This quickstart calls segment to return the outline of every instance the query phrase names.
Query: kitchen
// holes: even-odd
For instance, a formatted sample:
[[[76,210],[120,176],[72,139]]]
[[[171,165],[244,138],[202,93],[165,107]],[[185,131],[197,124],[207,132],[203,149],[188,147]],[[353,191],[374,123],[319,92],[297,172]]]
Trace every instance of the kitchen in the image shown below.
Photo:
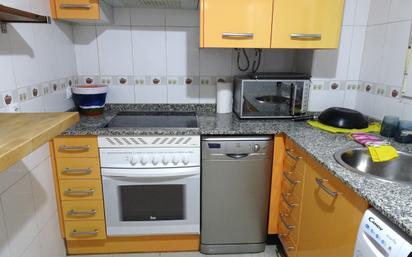
[[[359,111],[371,120],[381,120],[386,116],[398,116],[402,120],[411,120],[410,86],[406,64],[410,40],[412,4],[403,0],[348,0],[325,4],[325,0],[160,1],[92,0],[79,2],[63,0],[1,0],[0,5],[37,14],[29,23],[5,22],[8,15],[0,14],[2,29],[0,36],[0,139],[0,257],[85,255],[114,256],[200,256],[222,254],[243,256],[410,256],[412,186],[409,182],[391,182],[356,172],[336,161],[334,155],[343,150],[361,147],[345,135],[326,132],[313,128],[305,121],[270,118],[280,115],[244,107],[236,109],[236,88],[246,88],[249,82],[252,90],[242,90],[254,99],[259,88],[265,92],[265,79],[286,86],[287,92],[295,92],[300,79],[311,86],[308,90],[304,86],[292,109],[288,100],[277,111],[310,118],[330,107],[344,107]],[[103,114],[90,116],[73,112],[77,85],[95,85],[108,90]],[[380,241],[370,240],[371,231],[360,234],[370,241],[356,240],[365,213],[374,217],[376,223],[410,243],[382,246]],[[291,16],[294,21],[323,20],[320,31],[289,31],[290,27],[303,25],[290,22]],[[244,77],[254,70],[258,76],[273,76],[273,72],[289,73],[287,78]],[[407,145],[388,139],[397,150],[408,153],[412,149]],[[357,248],[374,250],[373,254],[355,252],[355,243]],[[235,29],[222,31],[226,22]],[[292,77],[291,72],[311,76]],[[249,119],[255,114],[269,116]],[[291,37],[290,33],[309,33]],[[100,112],[99,106],[88,111]],[[393,167],[393,174],[402,169]]]

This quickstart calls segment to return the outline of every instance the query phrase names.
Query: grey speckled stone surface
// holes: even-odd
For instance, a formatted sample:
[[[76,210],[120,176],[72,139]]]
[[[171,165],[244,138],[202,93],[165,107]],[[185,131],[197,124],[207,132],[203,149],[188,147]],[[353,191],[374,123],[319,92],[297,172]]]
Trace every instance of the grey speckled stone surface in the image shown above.
[[[370,177],[366,177],[349,171],[341,166],[334,160],[333,155],[336,151],[347,148],[360,146],[354,142],[349,140],[346,135],[329,133],[310,127],[304,122],[296,122],[289,120],[239,120],[235,114],[198,113],[198,121],[199,129],[111,129],[103,128],[117,112],[124,109],[112,109],[103,115],[93,118],[81,117],[81,122],[68,130],[63,134],[70,135],[151,135],[155,134],[164,135],[200,134],[205,135],[270,135],[283,132],[323,165],[333,174],[371,204],[375,208],[397,225],[410,236],[412,236],[412,185],[387,182]],[[396,148],[407,152],[412,152],[412,145],[394,144]]]

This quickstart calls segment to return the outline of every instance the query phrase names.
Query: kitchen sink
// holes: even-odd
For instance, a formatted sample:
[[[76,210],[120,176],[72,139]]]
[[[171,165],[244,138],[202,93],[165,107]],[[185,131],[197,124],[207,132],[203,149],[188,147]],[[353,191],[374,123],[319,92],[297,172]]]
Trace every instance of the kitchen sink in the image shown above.
[[[412,154],[398,151],[399,158],[384,162],[373,162],[367,148],[353,148],[339,151],[334,154],[336,161],[341,165],[351,171],[361,174],[373,176],[379,179],[387,181],[398,182],[412,184]]]

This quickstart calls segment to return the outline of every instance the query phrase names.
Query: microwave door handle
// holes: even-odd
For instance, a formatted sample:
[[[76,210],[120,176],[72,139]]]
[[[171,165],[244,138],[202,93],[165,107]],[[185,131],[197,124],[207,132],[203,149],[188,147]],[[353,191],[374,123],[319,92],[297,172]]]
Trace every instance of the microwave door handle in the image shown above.
[[[295,89],[295,85],[292,83],[291,82],[290,94],[289,111],[292,116],[294,115],[295,99],[295,94],[296,96]]]

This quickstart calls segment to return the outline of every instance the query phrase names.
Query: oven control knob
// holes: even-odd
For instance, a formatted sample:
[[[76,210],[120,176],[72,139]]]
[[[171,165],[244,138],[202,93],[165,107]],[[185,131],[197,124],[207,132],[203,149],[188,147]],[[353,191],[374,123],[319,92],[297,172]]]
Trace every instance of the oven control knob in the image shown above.
[[[165,165],[167,165],[170,161],[170,157],[168,155],[164,155],[162,159],[162,163]]]
[[[137,155],[133,155],[129,160],[130,164],[133,166],[135,166],[138,162],[138,156]]]
[[[159,157],[155,155],[152,160],[152,164],[155,165],[157,165],[159,162]]]
[[[176,165],[180,162],[180,160],[179,156],[175,155],[172,160],[173,164]]]
[[[149,157],[147,155],[143,155],[140,161],[140,162],[142,165],[146,165],[148,162]]]
[[[188,155],[184,155],[182,159],[182,161],[184,165],[188,165],[190,160],[189,161],[189,156]]]

